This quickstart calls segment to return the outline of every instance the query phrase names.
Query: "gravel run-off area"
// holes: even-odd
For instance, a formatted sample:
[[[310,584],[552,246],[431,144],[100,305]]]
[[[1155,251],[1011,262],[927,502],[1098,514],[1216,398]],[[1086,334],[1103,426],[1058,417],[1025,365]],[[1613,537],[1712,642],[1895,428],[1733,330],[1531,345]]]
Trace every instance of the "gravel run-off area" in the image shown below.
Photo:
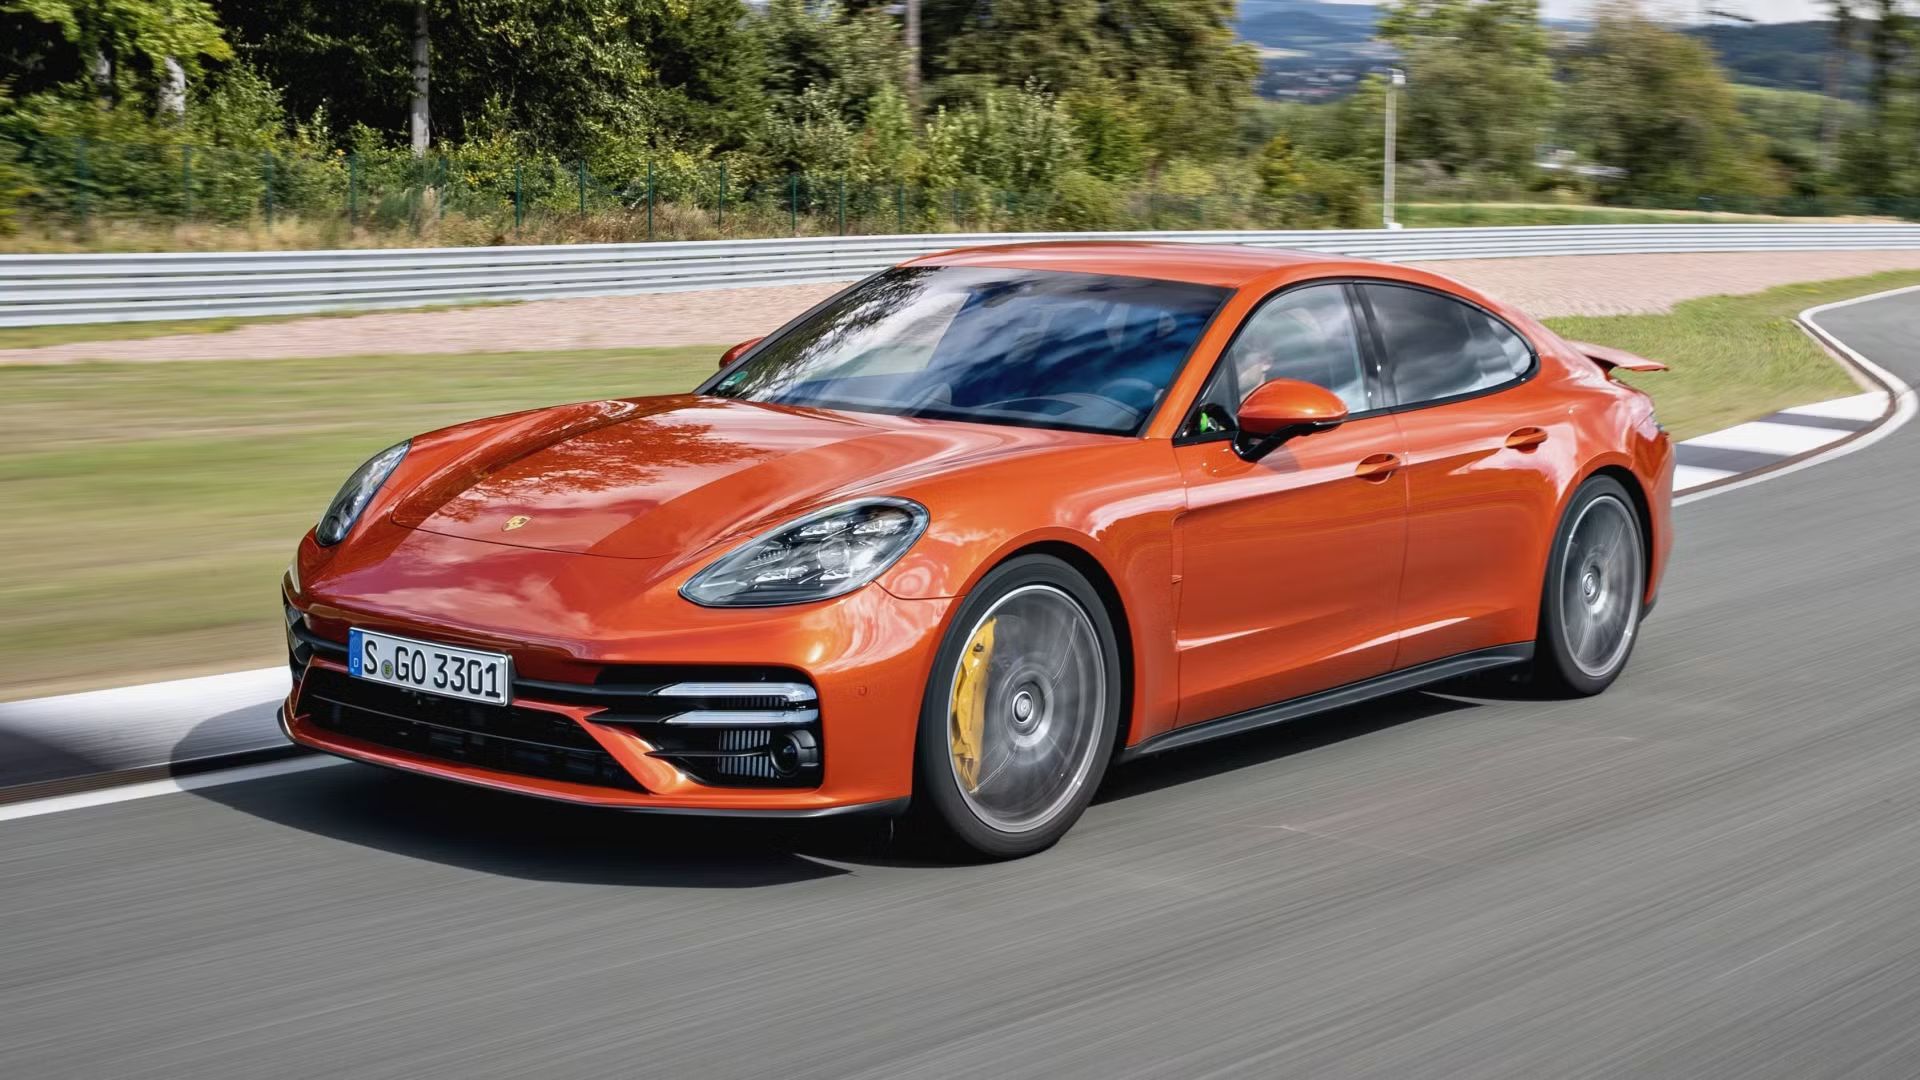
[[[255,324],[228,331],[0,351],[0,364],[60,363],[91,359],[140,361],[574,350],[705,344],[723,345],[767,332],[842,287],[845,282],[555,300],[443,310],[424,309]],[[1420,265],[1457,278],[1539,316],[1659,313],[1677,302],[1701,296],[1755,292],[1780,285],[1920,267],[1920,250],[1887,251],[1672,254],[1459,260]]]

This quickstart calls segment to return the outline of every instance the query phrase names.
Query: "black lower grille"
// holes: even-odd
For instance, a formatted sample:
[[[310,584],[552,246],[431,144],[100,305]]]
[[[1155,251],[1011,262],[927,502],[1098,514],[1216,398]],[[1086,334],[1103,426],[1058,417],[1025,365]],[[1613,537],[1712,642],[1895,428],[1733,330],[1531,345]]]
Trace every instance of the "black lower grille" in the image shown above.
[[[590,683],[514,679],[515,699],[594,708],[587,722],[617,726],[642,738],[653,748],[650,753],[699,784],[727,787],[814,788],[824,782],[823,734],[817,693],[804,673],[787,668],[738,665],[640,665],[606,665]],[[323,729],[423,756],[524,775],[642,791],[638,784],[578,723],[546,710],[462,702],[351,678],[333,669],[310,666],[315,658],[345,664],[348,646],[314,632],[298,609],[285,604],[290,669],[296,680],[311,670],[297,709]]]
[[[632,791],[644,790],[590,734],[566,716],[541,710],[463,702],[356,679],[334,670],[316,667],[309,670],[296,708],[314,725],[341,735],[429,758],[519,775]]]

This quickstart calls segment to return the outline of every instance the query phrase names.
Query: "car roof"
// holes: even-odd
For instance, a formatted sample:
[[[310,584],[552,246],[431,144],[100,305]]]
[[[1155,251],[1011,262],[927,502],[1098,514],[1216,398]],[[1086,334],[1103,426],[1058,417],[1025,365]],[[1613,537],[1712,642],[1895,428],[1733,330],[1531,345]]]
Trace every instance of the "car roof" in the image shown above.
[[[903,265],[974,266],[1063,271],[1148,278],[1238,288],[1258,278],[1285,269],[1337,274],[1347,272],[1379,276],[1396,276],[1387,264],[1360,258],[1276,248],[1261,248],[1242,245],[1161,241],[1058,241],[1009,244],[955,249],[910,260]]]

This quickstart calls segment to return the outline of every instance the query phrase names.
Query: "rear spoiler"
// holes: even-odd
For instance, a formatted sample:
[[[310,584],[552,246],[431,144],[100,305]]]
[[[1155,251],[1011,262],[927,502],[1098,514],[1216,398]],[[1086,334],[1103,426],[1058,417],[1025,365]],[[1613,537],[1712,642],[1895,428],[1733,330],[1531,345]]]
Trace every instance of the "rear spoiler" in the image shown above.
[[[1666,364],[1618,349],[1583,341],[1568,341],[1569,345],[1609,373],[1615,368],[1637,372],[1656,372],[1669,370]]]

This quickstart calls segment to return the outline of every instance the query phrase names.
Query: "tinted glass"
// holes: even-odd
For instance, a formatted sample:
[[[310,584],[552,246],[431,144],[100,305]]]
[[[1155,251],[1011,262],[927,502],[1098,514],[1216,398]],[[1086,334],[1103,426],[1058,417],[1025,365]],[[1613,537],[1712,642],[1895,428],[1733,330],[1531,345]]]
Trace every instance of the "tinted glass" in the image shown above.
[[[1138,430],[1171,383],[1227,291],[1207,286],[1073,273],[966,267],[897,268],[854,288],[708,386],[708,394],[791,405],[1124,434]]]
[[[1427,290],[1384,285],[1364,286],[1383,340],[1387,370],[1398,404],[1414,404],[1474,392],[1517,380],[1529,371],[1533,359],[1527,343],[1501,322],[1474,307]]]
[[[1204,433],[1232,426],[1225,420],[1252,391],[1265,382],[1280,378],[1298,379],[1321,386],[1337,394],[1354,414],[1376,407],[1370,398],[1356,321],[1342,284],[1309,286],[1284,293],[1257,308],[1240,330],[1200,399],[1201,409],[1189,426],[1189,433]]]

